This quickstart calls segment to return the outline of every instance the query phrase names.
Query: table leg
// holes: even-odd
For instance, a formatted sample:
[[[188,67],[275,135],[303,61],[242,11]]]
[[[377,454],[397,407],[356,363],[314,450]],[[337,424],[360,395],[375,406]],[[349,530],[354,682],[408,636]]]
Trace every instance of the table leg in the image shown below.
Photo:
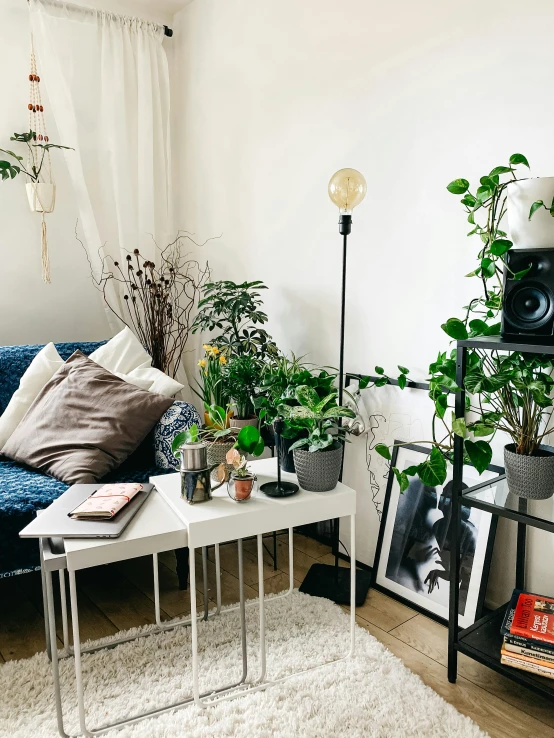
[[[64,728],[63,719],[63,714],[61,700],[61,690],[59,672],[59,666],[55,620],[55,616],[54,599],[52,583],[52,574],[49,570],[44,572],[46,604],[48,615],[49,641],[52,645],[51,652],[51,661],[54,686],[54,692],[58,730],[61,738],[67,738]]]
[[[43,554],[43,546],[42,539],[39,539],[39,549],[41,573],[42,592],[43,602],[43,609],[45,624],[45,632],[46,650],[49,661],[52,659],[51,643],[50,638],[49,614],[45,565]]]
[[[200,707],[205,707],[200,698],[198,680],[198,641],[196,585],[195,552],[195,548],[189,546],[189,563],[190,591],[191,613],[191,637],[192,659],[193,685],[193,697],[196,704]],[[206,597],[206,592],[203,596]]]
[[[260,632],[259,636],[260,646],[260,673],[259,682],[263,682],[266,675],[266,649],[265,626],[265,600],[264,583],[263,560],[263,540],[262,535],[257,535],[258,578],[259,590],[259,622]]]
[[[203,580],[204,600],[204,614],[203,619],[206,621],[208,618],[209,607],[208,588],[208,549],[205,545],[202,549]]]
[[[216,577],[216,602],[217,606],[216,610],[216,614],[219,615],[221,611],[221,576],[220,555],[220,551],[219,544],[215,544],[215,555]]]
[[[243,540],[239,538],[237,542],[238,548],[239,580],[239,599],[240,607],[241,629],[242,656],[243,664],[242,682],[245,682],[247,675],[247,644],[246,621],[245,607],[244,588],[243,553]]]
[[[78,611],[75,571],[69,570],[69,580],[71,611],[73,631],[73,646],[75,666],[76,687],[77,693],[80,729],[83,735],[89,737],[94,735],[88,731],[86,724],[86,719],[84,701],[84,694],[81,659],[81,650]]]
[[[351,587],[350,608],[350,630],[351,642],[349,654],[352,658],[355,654],[355,635],[356,621],[355,617],[356,601],[356,543],[355,539],[356,535],[355,515],[351,515],[350,518],[351,527],[350,556],[350,583]]]
[[[288,593],[292,600],[292,595],[294,588],[294,556],[293,537],[293,533],[294,529],[291,527],[289,530],[289,588]]]
[[[59,572],[60,600],[61,604],[62,622],[64,655],[68,655],[70,652],[69,636],[68,619],[67,602],[65,580],[65,573],[64,569],[60,569]]]

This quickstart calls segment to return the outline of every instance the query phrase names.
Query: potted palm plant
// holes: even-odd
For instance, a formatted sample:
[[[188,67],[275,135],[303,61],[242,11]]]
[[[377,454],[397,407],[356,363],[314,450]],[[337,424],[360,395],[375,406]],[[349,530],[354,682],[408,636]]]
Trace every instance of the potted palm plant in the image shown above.
[[[351,409],[338,406],[336,402],[337,392],[333,391],[321,400],[314,388],[301,384],[294,392],[299,405],[295,406],[284,404],[279,405],[279,411],[283,418],[292,426],[307,432],[306,437],[298,439],[291,447],[293,452],[296,471],[300,487],[310,491],[329,491],[336,487],[340,474],[347,431],[340,423],[340,418],[354,418],[355,414]]]
[[[224,387],[234,409],[234,413],[230,420],[231,427],[240,429],[246,426],[258,426],[260,420],[255,413],[254,398],[260,381],[261,371],[260,361],[254,356],[247,354],[240,356],[234,356],[226,366],[224,382]]]

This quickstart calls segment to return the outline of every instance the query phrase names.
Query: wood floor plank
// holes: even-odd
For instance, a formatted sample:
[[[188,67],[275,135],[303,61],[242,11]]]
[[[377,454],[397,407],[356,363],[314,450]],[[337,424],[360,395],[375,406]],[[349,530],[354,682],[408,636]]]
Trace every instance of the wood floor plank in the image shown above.
[[[190,590],[179,590],[178,578],[174,568],[170,569],[160,560],[158,564],[161,609],[172,618],[190,615]],[[148,556],[128,560],[117,565],[118,570],[125,576],[154,603],[154,591],[152,557]],[[197,588],[197,605],[200,609],[203,605],[203,592]]]
[[[415,617],[417,613],[410,608],[390,598],[376,590],[370,589],[368,595],[364,604],[356,609],[356,613],[365,620],[370,623],[385,631],[390,631],[405,622]]]
[[[0,653],[5,661],[30,657],[36,653],[45,650],[45,628],[44,619],[42,615],[21,588],[17,581],[20,577],[11,577],[0,580]],[[57,645],[62,646],[61,642]]]
[[[331,550],[330,546],[321,543],[301,534],[295,534],[293,540],[294,548],[316,559],[318,559],[325,555],[330,554]]]
[[[220,564],[223,569],[238,578],[238,555],[236,543],[231,543],[220,546]],[[247,585],[252,586],[258,582],[258,565],[257,554],[245,549],[243,551],[243,562],[244,580]],[[264,579],[268,579],[276,574],[272,564],[264,558],[263,565],[263,575]],[[215,548],[210,548],[208,557],[210,561],[215,562]]]
[[[554,738],[554,731],[543,723],[484,690],[461,676],[455,684],[450,684],[447,679],[446,668],[433,659],[392,635],[358,616],[356,621],[379,640],[407,666],[410,670],[419,675],[424,682],[459,711],[474,720],[492,738],[519,738],[523,735],[536,735],[542,738]]]
[[[78,572],[77,580],[80,587],[85,593],[120,630],[151,624],[155,622],[155,615],[152,600],[148,597],[110,565],[85,570]],[[169,615],[163,610],[162,617],[169,620]]]
[[[318,560],[310,556],[295,548],[294,553],[294,574],[298,579],[303,580],[308,571],[313,564],[318,563]],[[278,539],[277,545],[278,551],[278,567],[280,571],[288,573],[289,567],[288,542],[287,537]],[[246,541],[244,545],[245,549],[254,554],[256,553],[256,540],[252,541]],[[264,549],[264,560],[268,565],[272,566],[272,560],[269,554]],[[297,535],[294,535],[293,542]]]
[[[459,674],[480,687],[509,703],[513,706],[534,717],[554,728],[554,704],[546,699],[539,696],[464,655],[459,654]],[[446,627],[422,615],[418,615],[392,630],[391,634],[444,666],[447,666],[447,647],[448,631]]]

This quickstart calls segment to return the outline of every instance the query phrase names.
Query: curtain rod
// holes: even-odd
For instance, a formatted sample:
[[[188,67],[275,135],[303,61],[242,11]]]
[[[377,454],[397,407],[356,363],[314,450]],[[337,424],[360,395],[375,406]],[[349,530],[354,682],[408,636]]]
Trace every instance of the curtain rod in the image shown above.
[[[164,24],[163,27],[164,31],[164,35],[167,37],[172,37],[173,35],[173,29]],[[74,6],[78,8],[86,10],[87,9],[83,6]],[[29,3],[29,0],[27,0],[27,3]]]

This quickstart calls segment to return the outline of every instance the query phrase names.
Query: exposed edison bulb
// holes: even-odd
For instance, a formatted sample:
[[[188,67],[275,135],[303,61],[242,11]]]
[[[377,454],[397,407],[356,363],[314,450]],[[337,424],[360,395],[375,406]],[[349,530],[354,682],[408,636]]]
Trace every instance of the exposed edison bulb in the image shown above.
[[[333,203],[337,205],[341,214],[351,214],[353,209],[363,201],[367,190],[366,180],[360,172],[351,168],[345,168],[336,172],[331,178],[329,182],[328,189],[329,196]]]

